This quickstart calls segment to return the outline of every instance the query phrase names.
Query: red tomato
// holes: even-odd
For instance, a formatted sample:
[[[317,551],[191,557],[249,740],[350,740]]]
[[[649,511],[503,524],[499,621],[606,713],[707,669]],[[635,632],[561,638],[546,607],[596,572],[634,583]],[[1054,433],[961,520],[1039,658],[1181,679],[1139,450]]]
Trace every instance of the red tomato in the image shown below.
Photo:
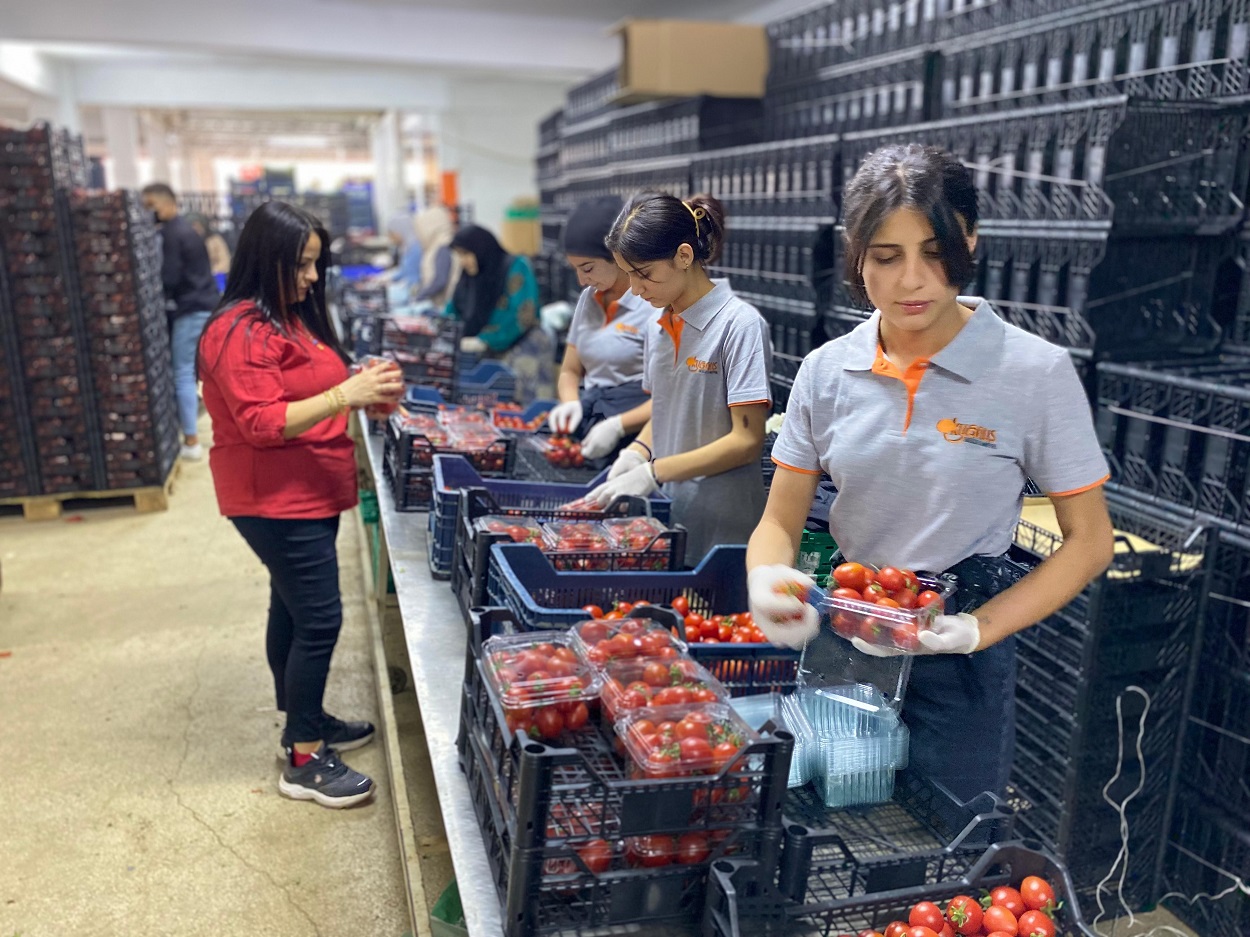
[[[926,927],[935,932],[940,931],[946,921],[938,905],[929,901],[921,901],[911,909],[909,916],[909,926],[914,927]]]
[[[735,630],[733,625],[722,621],[718,629],[718,639],[722,642],[727,642],[735,637]]]
[[[889,608],[901,608],[900,604],[895,600],[887,596],[883,596],[876,600],[876,605]]]
[[[702,616],[695,613],[690,613],[684,617],[683,623],[687,629],[694,628],[701,630],[704,620]]]
[[[890,566],[886,566],[877,571],[874,577],[876,582],[882,586],[888,592],[892,593],[904,588],[906,581],[901,571],[896,568]]]
[[[634,607],[634,603],[624,602],[617,602],[614,607],[614,611],[618,611],[624,616],[628,616],[632,611]]]
[[[906,937],[909,927],[907,923],[899,921],[894,921],[888,925],[884,933],[884,937]]]
[[[995,931],[987,935],[987,937],[1011,937],[1013,936],[1003,931]]]
[[[706,639],[709,638],[719,639],[720,622],[713,619],[707,619],[702,622],[700,626],[702,636]]]
[[[863,600],[859,591],[848,587],[840,587],[832,593],[833,596],[858,602]]]
[[[933,929],[926,926],[911,926],[906,933],[906,937],[939,937],[939,933]]]
[[[713,750],[706,738],[690,737],[683,737],[679,744],[681,761],[689,764],[710,762],[713,757]]]
[[[872,582],[865,587],[861,592],[863,600],[872,603],[878,602],[878,600],[887,596],[885,588],[878,583]]]
[[[589,711],[587,705],[582,702],[578,702],[564,718],[565,727],[571,731],[576,731],[585,725],[589,718]]]
[[[1015,915],[1009,910],[1001,906],[993,905],[984,911],[982,927],[988,932],[1001,931],[1012,937],[1016,937],[1018,930],[1018,923]]]
[[[922,589],[919,579],[913,571],[903,568],[900,572],[904,579],[904,588],[909,591],[918,594]]]
[[[602,839],[594,839],[579,847],[575,850],[582,861],[590,872],[597,875],[607,871],[611,864],[612,850],[608,843]]]
[[[899,606],[904,609],[914,609],[917,605],[918,598],[917,593],[905,588],[894,593],[892,597]]]
[[[957,937],[956,931],[947,922],[939,933],[939,937]]]
[[[1042,878],[1035,876],[1027,876],[1021,883],[1020,892],[1024,905],[1031,910],[1042,910],[1053,907],[1055,903],[1055,893],[1050,884]]]
[[[675,850],[675,844],[673,838],[668,835],[661,834],[627,839],[627,856],[632,864],[644,867],[659,867],[671,864],[674,858]]]
[[[1009,886],[1000,886],[990,891],[990,904],[1005,908],[1017,917],[1021,915],[1027,910],[1020,892],[1016,889]]]
[[[979,902],[968,896],[961,895],[954,898],[948,903],[945,914],[946,921],[960,934],[966,937],[980,933],[983,915],[983,910]]]
[[[717,743],[713,751],[713,769],[718,772],[735,759],[739,750],[738,746],[733,743],[728,741]]]
[[[578,632],[583,640],[587,645],[592,646],[607,638],[608,634],[608,626],[596,620],[584,624],[579,627]],[[582,609],[596,619],[602,619],[602,611],[596,606],[588,606]],[[591,614],[596,611],[599,614]]]
[[[719,698],[715,692],[704,687],[693,689],[689,691],[689,701],[692,703],[704,703],[717,702]]]
[[[687,865],[696,865],[705,862],[710,855],[711,849],[707,837],[700,833],[692,833],[683,834],[677,841],[677,863]]]
[[[1028,911],[1018,919],[1018,937],[1055,937],[1056,929],[1054,922],[1048,915],[1041,910],[1034,909]]]
[[[663,664],[658,662],[653,662],[647,664],[643,672],[643,678],[644,682],[653,687],[665,687],[671,683],[669,668]]]
[[[692,626],[684,625],[685,639],[687,643],[698,643],[701,639],[701,629],[697,626]]]
[[[917,597],[917,607],[923,608],[931,606],[935,606],[941,611],[944,603],[940,594],[931,590],[924,590]]]
[[[882,933],[876,931],[868,930],[862,930],[856,937],[885,937]]]
[[[540,709],[535,718],[535,725],[542,738],[549,739],[558,738],[564,728],[564,719],[556,708],[548,706]]]
[[[706,713],[694,712],[689,714],[676,725],[675,734],[678,739],[695,738],[708,740],[708,725],[711,719]],[[692,717],[702,717],[701,719]]]
[[[854,589],[861,592],[871,582],[871,572],[860,563],[847,562],[840,565],[833,572],[834,579],[839,587]],[[894,937],[888,933],[886,937]]]
[[[690,691],[684,687],[666,687],[657,691],[652,698],[652,704],[656,706],[681,705],[690,702]]]
[[[672,599],[671,606],[677,614],[684,618],[690,611],[689,600],[684,596],[679,595]]]

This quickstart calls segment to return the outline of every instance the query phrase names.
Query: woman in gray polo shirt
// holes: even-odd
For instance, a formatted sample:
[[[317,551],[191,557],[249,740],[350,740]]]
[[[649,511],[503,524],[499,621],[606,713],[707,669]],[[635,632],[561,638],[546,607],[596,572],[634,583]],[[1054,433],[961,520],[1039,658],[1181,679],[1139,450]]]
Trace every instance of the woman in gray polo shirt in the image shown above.
[[[558,381],[559,403],[548,416],[552,432],[569,434],[583,428],[582,454],[593,460],[614,454],[623,439],[638,432],[651,417],[651,402],[642,385],[645,332],[655,327],[655,309],[630,291],[628,274],[617,266],[604,242],[624,203],[619,196],[605,196],[581,202],[568,217],[563,232],[563,250],[583,289],[569,328],[566,350]]]
[[[791,568],[821,470],[829,474],[839,492],[830,511],[831,532],[848,561],[957,574],[962,586],[929,632],[922,633],[902,714],[912,733],[912,763],[964,799],[1005,788],[1014,752],[1015,634],[1062,608],[1111,563],[1114,537],[1101,486],[1109,474],[1094,432],[1090,408],[1067,351],[1002,321],[985,300],[958,296],[959,287],[973,278],[978,196],[969,170],[945,151],[908,144],[871,153],[844,192],[848,282],[876,307],[868,322],[810,354],[800,368],[772,457],[778,466],[764,517],[752,536],[748,553],[750,605],[756,621],[774,643],[798,646],[819,628],[815,611],[787,593],[792,585],[811,586],[811,580]],[[1005,560],[1021,510],[1023,489],[1029,477],[1052,497],[1064,545],[1027,576]],[[888,653],[857,641],[861,652]]]
[[[606,242],[620,268],[628,272],[632,290],[660,312],[659,326],[648,333],[643,387],[652,395],[652,418],[614,463],[608,481],[590,495],[604,505],[621,495],[647,496],[661,486],[673,502],[673,519],[688,529],[686,562],[692,566],[716,543],[745,543],[762,514],[765,498],[760,459],[770,402],[768,378],[772,352],[767,326],[757,310],[734,295],[726,281],[711,281],[704,266],[716,260],[724,235],[724,211],[716,198],[695,195],[684,202],[671,195],[651,193],[635,196],[621,212]]]

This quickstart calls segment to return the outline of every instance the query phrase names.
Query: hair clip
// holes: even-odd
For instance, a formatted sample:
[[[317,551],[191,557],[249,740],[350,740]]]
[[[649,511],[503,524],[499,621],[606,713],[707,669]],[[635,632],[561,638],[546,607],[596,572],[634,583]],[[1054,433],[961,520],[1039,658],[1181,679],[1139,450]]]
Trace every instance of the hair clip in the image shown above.
[[[686,207],[694,219],[696,228],[696,238],[701,237],[700,226],[700,221],[706,217],[706,210],[700,207],[693,207],[687,201],[682,201],[683,206]]]

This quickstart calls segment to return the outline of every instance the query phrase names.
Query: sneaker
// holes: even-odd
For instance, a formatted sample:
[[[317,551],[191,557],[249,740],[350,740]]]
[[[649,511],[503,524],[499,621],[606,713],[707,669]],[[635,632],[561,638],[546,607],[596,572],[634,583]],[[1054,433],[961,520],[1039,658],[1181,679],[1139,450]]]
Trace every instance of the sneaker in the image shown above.
[[[200,461],[203,457],[203,446],[197,443],[193,446],[181,445],[180,454],[181,459],[188,461]]]
[[[372,741],[375,734],[375,726],[368,721],[346,722],[327,714],[323,718],[322,740],[328,745],[338,751],[348,751],[360,748]],[[284,734],[276,754],[279,760],[289,759],[290,745]]]
[[[323,743],[321,747],[303,767],[295,767],[292,757],[288,759],[278,783],[279,790],[284,796],[297,800],[312,800],[324,807],[338,809],[352,806],[361,803],[373,795],[374,784],[370,778],[352,769],[341,761],[335,751]]]

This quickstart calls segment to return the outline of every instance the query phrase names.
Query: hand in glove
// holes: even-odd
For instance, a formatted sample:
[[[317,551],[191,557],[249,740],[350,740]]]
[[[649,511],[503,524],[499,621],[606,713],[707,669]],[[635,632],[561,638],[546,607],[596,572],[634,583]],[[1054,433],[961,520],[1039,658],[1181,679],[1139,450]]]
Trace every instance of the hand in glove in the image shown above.
[[[467,353],[480,355],[485,353],[488,347],[484,341],[476,336],[464,336],[460,342],[460,350]]]
[[[548,425],[552,432],[566,435],[575,432],[583,419],[583,409],[580,401],[576,400],[558,404],[550,412],[548,418]]]
[[[626,496],[647,497],[659,489],[651,465],[644,460],[642,464],[602,484],[590,492],[587,498],[602,508],[608,506],[619,497]]]
[[[859,638],[854,638],[851,643],[861,652],[873,656],[883,657],[903,655],[908,653],[925,654],[969,654],[977,650],[981,639],[978,620],[972,614],[962,613],[955,615],[939,615],[935,617],[929,629],[921,630],[918,637],[920,647],[913,652],[870,644]]]
[[[639,466],[646,465],[648,461],[646,457],[633,448],[627,448],[620,453],[609,470],[608,479],[613,480],[633,470]],[[585,450],[583,446],[583,455],[585,455]]]
[[[811,578],[783,564],[757,567],[751,571],[748,578],[749,607],[755,623],[773,645],[795,648],[800,648],[819,633],[820,619],[818,610],[798,597],[816,584]]]
[[[581,450],[584,457],[591,459],[600,458],[610,453],[618,444],[625,434],[620,415],[609,418],[594,426],[586,435],[581,445]]]

